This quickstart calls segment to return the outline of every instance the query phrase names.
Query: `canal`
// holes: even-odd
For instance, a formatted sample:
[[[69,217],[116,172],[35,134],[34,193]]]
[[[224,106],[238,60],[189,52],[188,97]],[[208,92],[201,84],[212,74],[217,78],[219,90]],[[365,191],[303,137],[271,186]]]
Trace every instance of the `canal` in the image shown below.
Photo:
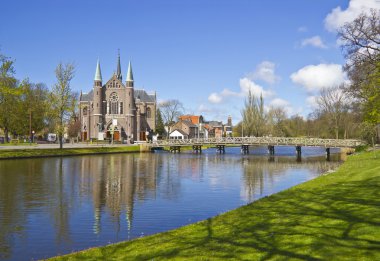
[[[240,148],[226,148],[226,154],[217,154],[214,149],[206,150],[200,155],[189,152],[174,154],[164,152],[137,154],[118,154],[32,159],[4,160],[0,161],[0,260],[25,260],[45,258],[88,248],[140,237],[169,230],[205,219],[225,212],[314,178],[329,170],[334,169],[341,163],[339,153],[332,155],[330,161],[325,161],[325,148],[303,148],[302,161],[297,161],[294,147],[276,147],[276,157],[268,157],[266,148],[258,147],[250,150],[250,155],[241,155]]]

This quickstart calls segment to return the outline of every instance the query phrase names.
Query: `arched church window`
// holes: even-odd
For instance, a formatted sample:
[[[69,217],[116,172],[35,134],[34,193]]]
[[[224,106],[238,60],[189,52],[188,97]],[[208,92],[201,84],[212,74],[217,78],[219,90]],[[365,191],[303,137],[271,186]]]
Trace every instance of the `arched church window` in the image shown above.
[[[87,107],[84,107],[83,110],[83,116],[87,116]]]
[[[119,104],[118,105],[119,98],[116,92],[112,92],[109,99],[110,103],[110,110],[111,114],[118,114],[118,110]]]
[[[148,107],[146,111],[147,118],[151,118],[151,109]]]

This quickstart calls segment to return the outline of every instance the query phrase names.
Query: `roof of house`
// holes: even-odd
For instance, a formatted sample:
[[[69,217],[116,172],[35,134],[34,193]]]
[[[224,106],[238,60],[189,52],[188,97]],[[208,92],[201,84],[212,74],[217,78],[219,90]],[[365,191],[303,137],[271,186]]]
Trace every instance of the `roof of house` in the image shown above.
[[[168,135],[170,135],[176,131],[183,135],[184,136],[188,136],[188,134],[186,134],[186,133],[179,129],[175,129]]]
[[[189,115],[181,115],[183,116],[179,116],[179,120],[187,121],[191,121],[194,124],[199,124],[201,120],[201,117],[203,116]]]
[[[182,120],[181,122],[186,125],[190,128],[194,128],[199,127],[191,122],[192,121],[186,120]]]

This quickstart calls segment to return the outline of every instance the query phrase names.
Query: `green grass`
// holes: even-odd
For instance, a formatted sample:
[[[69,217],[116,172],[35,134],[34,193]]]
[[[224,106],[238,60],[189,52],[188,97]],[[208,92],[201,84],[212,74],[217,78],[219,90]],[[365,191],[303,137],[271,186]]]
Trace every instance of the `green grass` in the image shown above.
[[[57,148],[55,149],[15,149],[11,150],[3,149],[0,150],[0,159],[26,158],[35,157],[60,156],[84,155],[93,154],[119,153],[128,152],[139,152],[139,146],[137,145],[135,146],[102,147],[76,148],[63,148],[62,150]]]
[[[165,260],[169,259],[186,260],[275,260],[380,260],[380,151],[350,156],[347,162],[342,165],[337,172],[323,176],[237,209],[204,221],[167,232],[130,241],[87,250],[64,256],[54,258],[54,260]]]

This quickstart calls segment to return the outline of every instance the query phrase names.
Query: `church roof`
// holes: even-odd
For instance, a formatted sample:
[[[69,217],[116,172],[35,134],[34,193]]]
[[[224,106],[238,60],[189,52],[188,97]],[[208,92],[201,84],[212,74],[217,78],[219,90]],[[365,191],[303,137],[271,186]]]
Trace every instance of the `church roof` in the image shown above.
[[[88,93],[82,93],[81,98],[80,96],[80,101],[93,101],[93,90],[92,90]]]
[[[94,80],[97,81],[102,81],[102,77],[101,72],[99,59],[98,58],[97,64],[95,76]]]
[[[155,98],[156,99],[154,94],[148,94],[145,90],[141,90],[135,89],[134,91],[134,95],[135,99],[140,99],[141,102],[155,102]]]
[[[130,81],[134,81],[133,78],[132,66],[130,60],[129,62],[127,74],[127,78],[126,80],[127,82]]]

